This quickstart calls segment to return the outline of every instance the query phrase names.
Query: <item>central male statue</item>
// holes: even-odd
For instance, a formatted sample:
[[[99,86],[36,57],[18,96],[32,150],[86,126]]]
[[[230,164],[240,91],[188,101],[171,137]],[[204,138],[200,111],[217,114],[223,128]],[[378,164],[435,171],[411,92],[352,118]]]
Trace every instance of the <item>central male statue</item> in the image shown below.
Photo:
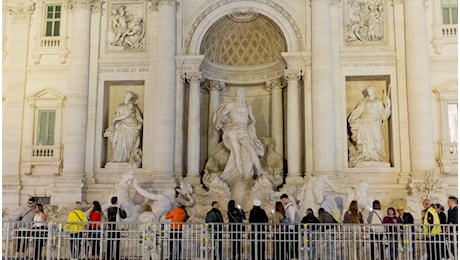
[[[230,154],[224,170],[221,176],[225,179],[235,176],[236,173],[246,179],[263,173],[261,166],[259,156],[264,156],[264,148],[262,144],[258,139],[256,135],[255,124],[255,119],[250,106],[245,102],[246,90],[243,88],[238,88],[236,98],[223,103],[216,111],[213,118],[216,129],[223,131],[222,137],[224,146],[229,149]]]

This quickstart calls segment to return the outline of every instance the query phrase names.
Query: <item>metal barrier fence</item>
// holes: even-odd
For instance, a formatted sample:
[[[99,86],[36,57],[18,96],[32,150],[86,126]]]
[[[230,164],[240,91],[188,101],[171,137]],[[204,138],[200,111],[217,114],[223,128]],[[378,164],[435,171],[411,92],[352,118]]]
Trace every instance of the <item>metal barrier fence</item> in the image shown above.
[[[73,223],[72,229],[85,228],[81,230],[63,230],[64,223],[48,222],[45,228],[33,228],[32,223],[12,222],[2,222],[2,251],[3,259],[131,259],[153,260],[158,259],[273,259],[277,260],[298,259],[346,260],[359,259],[458,259],[457,225],[441,225],[443,231],[436,235],[431,235],[426,232],[427,227],[430,231],[433,226],[425,225],[400,225],[314,224],[289,226],[270,224],[228,224],[218,225],[199,223],[172,224],[168,223],[113,223],[100,222],[100,229],[92,230],[93,224],[89,223],[84,226],[80,223]]]

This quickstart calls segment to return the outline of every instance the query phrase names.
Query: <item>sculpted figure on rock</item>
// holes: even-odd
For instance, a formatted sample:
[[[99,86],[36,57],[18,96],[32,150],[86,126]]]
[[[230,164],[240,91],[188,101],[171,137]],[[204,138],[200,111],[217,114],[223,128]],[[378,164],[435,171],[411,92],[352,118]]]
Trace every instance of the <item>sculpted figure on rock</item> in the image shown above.
[[[350,150],[349,161],[349,167],[355,167],[360,162],[383,162],[385,157],[384,144],[384,139],[382,135],[382,125],[384,121],[388,119],[391,113],[391,103],[388,92],[387,94],[385,106],[381,100],[375,98],[376,90],[375,86],[369,86],[366,90],[367,96],[360,101],[348,117],[348,121],[351,133],[351,138],[352,146]]]
[[[225,147],[231,152],[221,177],[226,178],[236,174],[241,177],[246,178],[251,177],[255,174],[261,174],[262,170],[259,157],[264,155],[264,149],[262,144],[258,139],[256,135],[255,124],[255,119],[251,107],[247,104],[245,99],[246,91],[243,87],[237,90],[237,97],[221,105],[217,110],[213,118],[217,130],[223,130],[222,141]]]

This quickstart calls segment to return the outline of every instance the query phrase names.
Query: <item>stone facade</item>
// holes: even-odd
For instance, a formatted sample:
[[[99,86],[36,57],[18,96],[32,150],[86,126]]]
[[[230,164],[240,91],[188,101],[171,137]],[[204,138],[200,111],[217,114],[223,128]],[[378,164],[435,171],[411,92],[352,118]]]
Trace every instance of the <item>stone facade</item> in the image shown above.
[[[381,200],[384,205],[435,194],[411,188],[427,181],[427,173],[439,174],[443,194],[436,194],[443,204],[447,195],[457,195],[458,183],[456,130],[452,121],[452,106],[458,104],[457,25],[442,25],[441,1],[359,0],[131,0],[7,0],[3,6],[3,212],[12,212],[30,196],[49,198],[52,205],[68,205],[76,200],[104,200],[124,171],[133,170],[144,187],[160,189],[175,187],[182,179],[198,188],[204,166],[219,141],[219,135],[212,122],[212,115],[220,104],[236,95],[236,88],[247,88],[247,103],[253,107],[258,137],[272,137],[276,142],[275,150],[284,159],[285,185],[300,188],[313,176],[325,176],[340,189],[364,182],[368,184],[370,196]],[[376,86],[376,98],[383,100],[388,96],[391,100],[391,116],[381,124],[386,157],[383,162],[369,162],[353,167],[348,166],[350,139],[347,121],[349,114],[363,96],[362,91],[370,85]],[[136,103],[143,115],[141,146],[142,163],[109,164],[112,157],[111,144],[103,135],[127,89],[139,96]],[[45,128],[52,139],[43,144],[40,130]],[[44,114],[51,115],[53,121],[42,121]]]

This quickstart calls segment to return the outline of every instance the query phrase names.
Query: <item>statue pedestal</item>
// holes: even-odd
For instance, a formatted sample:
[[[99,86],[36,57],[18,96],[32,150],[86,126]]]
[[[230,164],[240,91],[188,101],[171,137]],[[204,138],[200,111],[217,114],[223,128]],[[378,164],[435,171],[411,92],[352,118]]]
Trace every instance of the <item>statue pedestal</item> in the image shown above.
[[[391,166],[392,165],[388,162],[387,162],[369,161],[367,162],[360,162],[356,164],[354,168],[390,168]]]
[[[110,163],[106,163],[105,168],[112,169],[135,169],[140,168],[141,163],[139,162],[122,163],[118,163],[108,162]]]

